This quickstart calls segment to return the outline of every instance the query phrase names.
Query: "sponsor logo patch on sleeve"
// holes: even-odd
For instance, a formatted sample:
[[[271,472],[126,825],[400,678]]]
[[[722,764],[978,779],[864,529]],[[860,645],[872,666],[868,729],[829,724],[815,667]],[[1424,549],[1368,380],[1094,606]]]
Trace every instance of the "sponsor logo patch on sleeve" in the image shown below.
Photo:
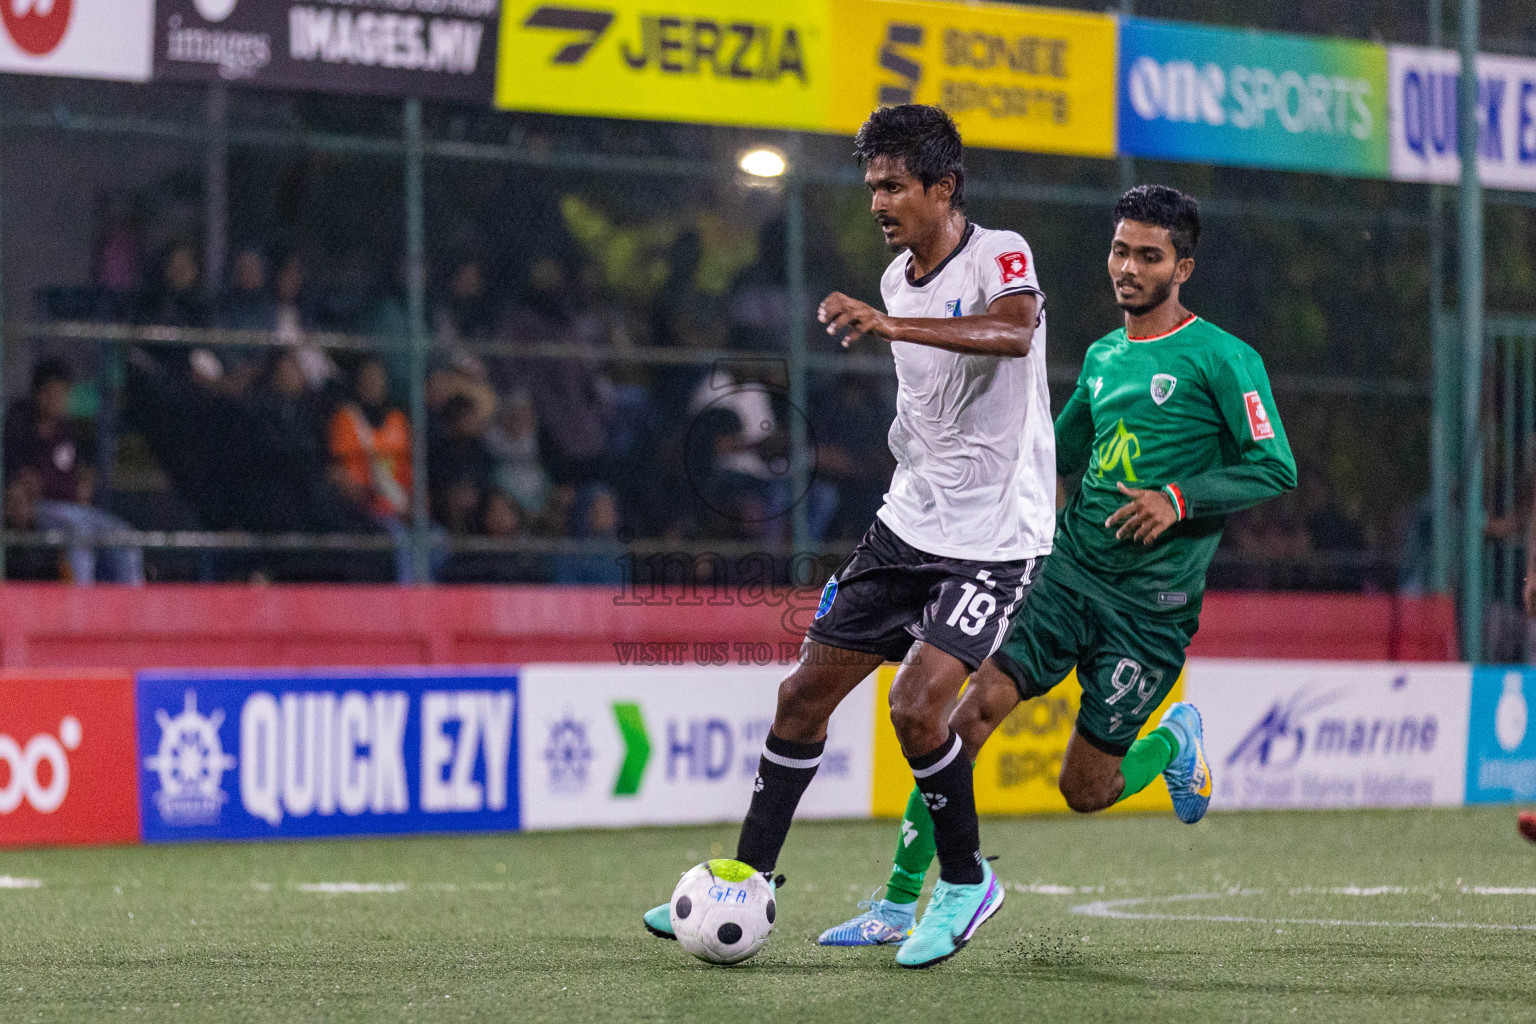
[[[1274,429],[1261,397],[1257,391],[1251,391],[1244,394],[1248,423],[1253,440],[1258,441],[1269,440],[1275,437]]]
[[[1016,281],[1023,281],[1027,279],[1029,263],[1027,255],[1019,250],[998,255],[996,259],[1001,271],[1002,283],[1006,285]]]

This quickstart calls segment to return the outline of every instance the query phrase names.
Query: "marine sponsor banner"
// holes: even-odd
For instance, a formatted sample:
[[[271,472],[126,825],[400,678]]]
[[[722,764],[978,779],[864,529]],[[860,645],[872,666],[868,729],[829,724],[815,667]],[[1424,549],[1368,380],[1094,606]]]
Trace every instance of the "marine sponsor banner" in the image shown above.
[[[1536,671],[1525,666],[1478,667],[1473,670],[1466,776],[1466,803],[1536,802],[1536,717],[1531,713],[1536,706]]]
[[[500,0],[158,0],[155,18],[154,67],[156,79],[229,82],[288,89],[401,96],[412,95],[477,103],[489,102],[493,90]]]
[[[126,673],[42,673],[0,673],[0,845],[110,843],[136,842],[139,837],[139,809],[136,789],[133,679]]]
[[[826,0],[782,0],[769,4],[747,0],[505,0],[495,101],[502,108],[560,113],[819,130],[827,126],[832,57]]]
[[[1459,55],[1453,51],[1399,46],[1388,48],[1391,100],[1391,174],[1397,180],[1448,183],[1459,181],[1458,124]],[[1478,56],[1478,159],[1480,178],[1488,187],[1516,190],[1536,190],[1536,59],[1486,55]]]
[[[1074,672],[1048,694],[1020,704],[1000,725],[980,751],[974,770],[974,783],[978,812],[995,814],[1019,814],[1069,810],[1058,786],[1061,764],[1081,705],[1082,689]],[[900,749],[888,712],[888,695],[897,668],[885,665],[879,672],[876,704],[873,814],[880,816],[902,816],[913,786],[912,772]],[[1155,783],[1111,810],[1115,811],[1152,811],[1173,809],[1165,786]],[[1183,698],[1184,683],[1182,677],[1142,730],[1144,734],[1154,728],[1166,705]]]
[[[144,840],[151,842],[504,830],[519,827],[517,737],[520,719],[517,670],[418,670],[296,673],[141,673],[138,679],[138,776]]]
[[[1387,52],[1383,46],[1346,40],[1230,30],[1126,18],[1120,29],[1119,146],[1124,154],[1171,160],[1382,177],[1388,175]]]
[[[986,147],[1093,156],[1112,156],[1115,149],[1115,71],[1116,21],[1107,16],[998,4],[915,3],[886,0],[841,0],[831,5],[835,60],[831,129],[854,132],[875,107],[910,102],[937,104],[954,116],[968,145]]]
[[[1213,809],[1460,805],[1464,799],[1472,669],[1464,665],[1286,662],[1197,659],[1186,669],[1186,694],[1203,715],[1207,752],[1214,778]]]
[[[524,666],[522,677],[522,821],[527,829],[730,821],[742,817],[749,805],[761,751],[773,719],[783,667],[650,667],[574,664]],[[853,691],[832,716],[826,748],[817,775],[798,808],[800,817],[863,817],[869,815],[874,685],[868,680]]]
[[[0,72],[136,81],[150,78],[154,0],[0,0]]]

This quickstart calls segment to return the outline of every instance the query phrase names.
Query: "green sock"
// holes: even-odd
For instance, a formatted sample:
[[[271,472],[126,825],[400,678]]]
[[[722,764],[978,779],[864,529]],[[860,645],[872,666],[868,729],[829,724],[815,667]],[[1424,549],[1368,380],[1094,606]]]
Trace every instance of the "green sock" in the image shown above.
[[[919,790],[914,785],[902,822],[892,873],[886,885],[885,900],[901,905],[915,903],[920,896],[925,875],[936,853],[933,821]]]
[[[1122,760],[1121,773],[1125,781],[1125,786],[1117,802],[1122,801],[1139,792],[1152,782],[1171,762],[1178,754],[1179,746],[1176,737],[1165,727],[1158,727],[1144,737],[1134,742]]]

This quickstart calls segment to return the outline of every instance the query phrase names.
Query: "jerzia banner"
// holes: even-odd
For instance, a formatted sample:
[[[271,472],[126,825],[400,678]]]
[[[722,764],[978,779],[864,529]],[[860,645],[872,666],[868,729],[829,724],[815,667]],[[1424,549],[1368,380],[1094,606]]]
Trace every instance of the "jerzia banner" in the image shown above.
[[[154,74],[159,80],[224,81],[283,89],[425,97],[488,104],[493,93],[500,0],[158,0],[155,19]]]

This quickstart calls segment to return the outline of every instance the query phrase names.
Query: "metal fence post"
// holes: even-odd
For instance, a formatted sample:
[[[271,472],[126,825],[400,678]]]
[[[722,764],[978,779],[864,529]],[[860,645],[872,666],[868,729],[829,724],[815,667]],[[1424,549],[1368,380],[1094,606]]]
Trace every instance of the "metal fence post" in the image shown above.
[[[796,136],[789,179],[786,185],[786,267],[790,315],[789,332],[789,377],[791,469],[791,488],[796,499],[791,509],[792,542],[795,554],[810,551],[810,541],[806,509],[810,480],[810,439],[806,418],[808,414],[806,292],[804,249],[804,178],[799,165],[804,155]]]
[[[410,340],[410,367],[409,396],[411,431],[412,477],[411,505],[412,525],[412,558],[417,583],[430,582],[430,536],[428,516],[427,416],[425,392],[426,360],[428,342],[425,307],[424,146],[421,100],[415,96],[404,100],[406,257],[407,267],[407,300]]]
[[[1482,656],[1484,596],[1484,471],[1480,416],[1483,379],[1483,335],[1484,303],[1482,191],[1478,163],[1479,137],[1479,87],[1477,68],[1480,0],[1461,0],[1461,70],[1458,94],[1458,150],[1461,162],[1459,193],[1459,320],[1462,355],[1462,459],[1465,472],[1462,601],[1463,658],[1474,663]]]

